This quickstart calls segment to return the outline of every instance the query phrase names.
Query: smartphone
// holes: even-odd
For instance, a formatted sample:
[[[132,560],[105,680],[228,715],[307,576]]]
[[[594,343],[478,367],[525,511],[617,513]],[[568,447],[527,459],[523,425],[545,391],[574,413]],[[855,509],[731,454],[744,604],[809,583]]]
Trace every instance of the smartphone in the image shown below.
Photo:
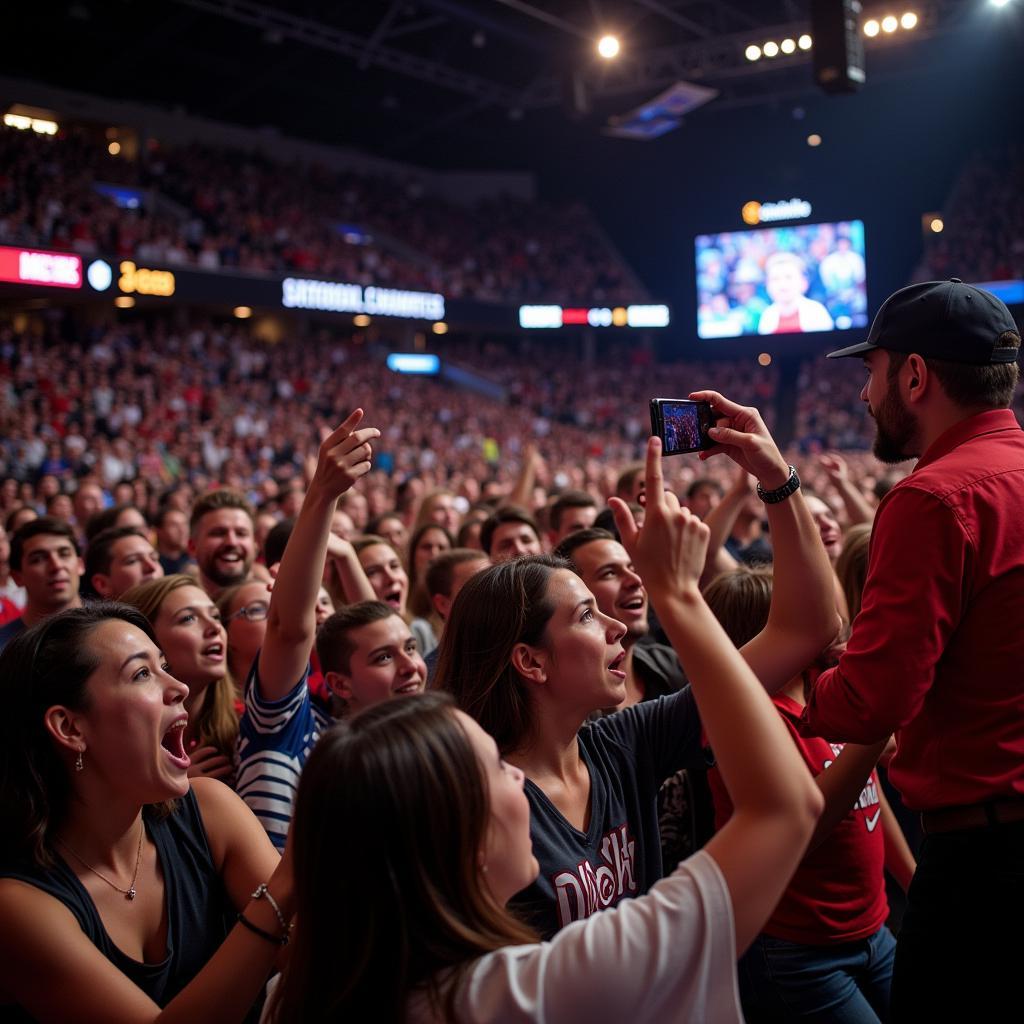
[[[663,399],[655,398],[650,401],[652,433],[662,439],[664,456],[705,450],[713,447],[716,443],[708,435],[708,430],[715,425],[716,420],[710,403],[684,399]]]

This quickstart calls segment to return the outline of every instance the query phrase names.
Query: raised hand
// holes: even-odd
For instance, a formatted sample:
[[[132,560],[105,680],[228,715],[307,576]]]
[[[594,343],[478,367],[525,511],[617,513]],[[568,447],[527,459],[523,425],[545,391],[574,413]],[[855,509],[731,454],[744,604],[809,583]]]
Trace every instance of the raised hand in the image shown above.
[[[819,463],[833,486],[840,490],[849,481],[849,471],[846,461],[838,453],[830,453],[819,456]]]
[[[371,467],[372,446],[369,442],[380,436],[380,431],[374,427],[357,428],[364,414],[362,409],[355,409],[348,418],[322,441],[310,486],[320,488],[327,496],[336,498],[346,491],[361,477],[368,473]]]
[[[718,423],[709,432],[709,436],[716,442],[715,446],[700,453],[702,460],[724,453],[744,469],[753,474],[767,491],[783,486],[789,477],[789,467],[756,408],[741,406],[714,391],[700,391],[689,394],[691,399],[710,403]]]
[[[622,541],[645,585],[653,598],[691,588],[696,592],[705,563],[709,534],[708,528],[687,509],[681,508],[676,495],[665,489],[662,470],[662,446],[659,438],[653,437],[648,440],[645,471],[646,495],[644,526],[639,527],[625,502],[615,496],[609,500]]]
[[[234,766],[232,760],[222,753],[215,747],[205,745],[195,749],[189,753],[191,763],[187,771],[188,778],[201,777],[215,778],[225,782],[230,785],[234,776]]]

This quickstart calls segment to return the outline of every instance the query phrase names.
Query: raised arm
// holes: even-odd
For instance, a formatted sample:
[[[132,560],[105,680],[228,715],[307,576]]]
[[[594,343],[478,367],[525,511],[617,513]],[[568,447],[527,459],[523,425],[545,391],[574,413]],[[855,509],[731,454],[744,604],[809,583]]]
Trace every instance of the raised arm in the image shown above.
[[[773,595],[767,623],[762,631],[742,648],[743,656],[767,690],[772,694],[801,671],[833,640],[843,625],[836,610],[834,575],[817,527],[799,491],[779,502],[765,505],[774,552]],[[724,454],[755,476],[765,491],[777,490],[789,479],[790,469],[755,408],[742,407],[711,390],[692,394],[690,398],[711,402],[719,422],[709,433],[717,441],[716,447],[700,455],[702,459]]]
[[[845,460],[837,452],[820,456],[819,462],[843,502],[850,525],[873,522],[874,512],[863,495],[850,479],[849,470]]]
[[[376,594],[364,571],[353,546],[350,542],[331,533],[328,537],[327,558],[333,565],[339,579],[347,602],[354,603],[376,599]]]
[[[709,529],[708,553],[706,557],[704,571],[701,578],[702,586],[710,582],[716,575],[736,568],[738,563],[724,546],[731,533],[737,517],[744,503],[754,491],[750,476],[745,470],[740,469],[731,487],[726,491],[718,505],[710,511],[704,521]]]
[[[698,583],[706,551],[708,529],[663,489],[660,440],[651,438],[647,452],[647,503],[644,527],[639,530],[623,501],[610,499],[622,540],[659,610],[660,619],[684,667],[736,813],[705,848],[718,865],[728,885],[734,912],[737,952],[742,952],[759,932],[778,902],[805,850],[822,807],[822,798],[782,721],[750,669],[700,595]]]
[[[507,503],[521,506],[533,512],[533,494],[539,470],[543,464],[543,460],[539,453],[537,446],[532,442],[525,446],[522,455],[520,472],[507,499]]]
[[[283,556],[271,598],[265,639],[260,652],[258,667],[262,699],[271,702],[284,698],[302,676],[314,643],[316,626],[315,610],[337,498],[370,469],[371,441],[380,435],[376,428],[357,428],[363,417],[362,409],[357,409],[320,446],[316,469]]]

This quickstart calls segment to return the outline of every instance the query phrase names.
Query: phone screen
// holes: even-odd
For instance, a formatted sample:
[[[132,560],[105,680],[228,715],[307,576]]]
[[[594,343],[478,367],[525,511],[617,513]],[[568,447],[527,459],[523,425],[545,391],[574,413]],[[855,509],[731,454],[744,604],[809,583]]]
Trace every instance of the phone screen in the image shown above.
[[[712,446],[713,442],[707,435],[707,430],[714,425],[713,413],[708,403],[689,400],[653,399],[651,403],[652,431],[662,438],[664,455],[685,453],[703,450]]]

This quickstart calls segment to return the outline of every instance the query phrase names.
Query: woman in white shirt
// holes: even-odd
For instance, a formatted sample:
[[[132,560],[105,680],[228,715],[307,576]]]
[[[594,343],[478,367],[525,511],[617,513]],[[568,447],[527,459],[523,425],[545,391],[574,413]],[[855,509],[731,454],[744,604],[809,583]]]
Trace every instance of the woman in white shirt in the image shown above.
[[[440,694],[380,705],[325,734],[302,774],[293,827],[298,927],[288,968],[265,1016],[273,1022],[355,1020],[580,1021],[630,1015],[630,1021],[742,1021],[736,992],[735,961],[767,919],[804,851],[821,809],[821,798],[762,688],[704,603],[697,588],[707,544],[708,529],[662,489],[659,442],[653,438],[648,450],[646,523],[639,531],[621,501],[615,508],[624,543],[646,580],[671,640],[690,652],[686,667],[737,812],[704,849],[641,897],[562,929],[552,941],[542,943],[504,908],[507,901],[533,879],[539,868],[532,852],[523,772],[501,760],[495,741]]]

